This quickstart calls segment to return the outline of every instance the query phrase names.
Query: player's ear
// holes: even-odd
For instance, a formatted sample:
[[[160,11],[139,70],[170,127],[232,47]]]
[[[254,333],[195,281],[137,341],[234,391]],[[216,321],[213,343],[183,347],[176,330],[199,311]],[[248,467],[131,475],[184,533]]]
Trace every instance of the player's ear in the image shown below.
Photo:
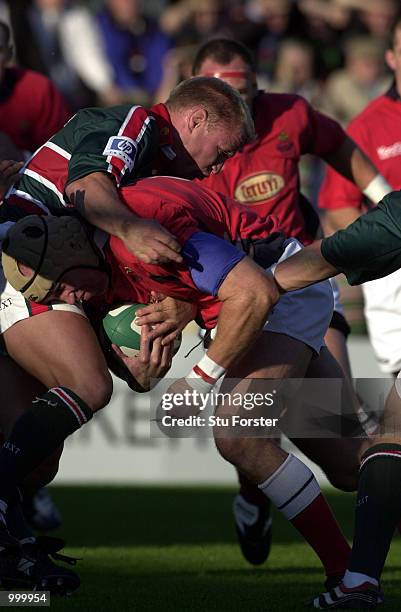
[[[34,270],[30,267],[20,262],[17,262],[18,269],[20,273],[24,276],[28,277],[32,277],[34,273]]]
[[[395,60],[394,53],[392,49],[387,49],[385,53],[385,60],[390,69],[394,71],[396,69],[396,65]]]
[[[188,128],[191,133],[196,129],[201,126],[206,124],[208,119],[208,114],[207,110],[203,107],[198,107],[191,109],[188,115]]]

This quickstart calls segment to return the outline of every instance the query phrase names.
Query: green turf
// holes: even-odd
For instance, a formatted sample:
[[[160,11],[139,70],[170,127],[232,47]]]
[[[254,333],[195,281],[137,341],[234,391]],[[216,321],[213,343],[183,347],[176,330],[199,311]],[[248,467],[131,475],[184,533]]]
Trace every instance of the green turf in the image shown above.
[[[274,518],[274,546],[268,563],[261,568],[252,568],[242,559],[234,537],[231,514],[232,490],[228,488],[158,488],[54,487],[53,496],[63,511],[64,523],[62,534],[68,542],[67,552],[84,558],[78,565],[82,581],[81,589],[69,598],[52,600],[52,610],[169,611],[209,610],[228,611],[293,611],[305,609],[303,603],[321,590],[323,575],[316,557],[301,540],[291,526],[276,512]],[[383,612],[401,610],[401,538],[394,540],[383,582],[387,597]],[[329,493],[329,498],[348,537],[352,534],[353,496]]]

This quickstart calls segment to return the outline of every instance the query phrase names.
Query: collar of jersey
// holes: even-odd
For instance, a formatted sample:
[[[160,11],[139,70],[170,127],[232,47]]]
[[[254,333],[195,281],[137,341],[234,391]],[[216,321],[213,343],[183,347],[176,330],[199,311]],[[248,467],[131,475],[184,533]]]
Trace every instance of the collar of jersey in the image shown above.
[[[392,100],[400,102],[401,101],[401,97],[398,92],[397,90],[395,80],[385,95]]]

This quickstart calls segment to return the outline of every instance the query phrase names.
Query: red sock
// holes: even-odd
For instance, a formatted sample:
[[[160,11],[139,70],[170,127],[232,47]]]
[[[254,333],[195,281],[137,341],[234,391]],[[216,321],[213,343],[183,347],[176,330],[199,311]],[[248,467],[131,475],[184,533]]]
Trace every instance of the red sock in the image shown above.
[[[308,506],[290,521],[310,545],[321,560],[327,576],[336,575],[342,576],[345,572],[350,557],[351,549],[342,532],[327,502],[321,492]]]
[[[260,507],[265,508],[270,504],[270,500],[266,496],[259,488],[258,486],[247,479],[244,475],[239,472],[237,472],[238,479],[240,484],[240,493],[248,503],[254,504]]]
[[[342,575],[346,570],[351,550],[321,491],[318,483],[311,470],[294,455],[290,454],[287,458],[269,478],[258,486],[283,514],[297,529],[316,553],[322,562],[326,575]]]

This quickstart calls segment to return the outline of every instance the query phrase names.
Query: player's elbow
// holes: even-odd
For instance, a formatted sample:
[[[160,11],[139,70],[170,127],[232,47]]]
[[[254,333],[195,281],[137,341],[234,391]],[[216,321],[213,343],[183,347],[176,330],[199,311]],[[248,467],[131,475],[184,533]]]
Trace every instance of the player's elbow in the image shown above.
[[[256,279],[255,277],[254,282],[248,284],[245,291],[244,289],[242,296],[247,305],[252,308],[253,311],[259,313],[262,317],[267,315],[271,308],[276,304],[280,297],[279,290],[272,277],[262,274]]]

